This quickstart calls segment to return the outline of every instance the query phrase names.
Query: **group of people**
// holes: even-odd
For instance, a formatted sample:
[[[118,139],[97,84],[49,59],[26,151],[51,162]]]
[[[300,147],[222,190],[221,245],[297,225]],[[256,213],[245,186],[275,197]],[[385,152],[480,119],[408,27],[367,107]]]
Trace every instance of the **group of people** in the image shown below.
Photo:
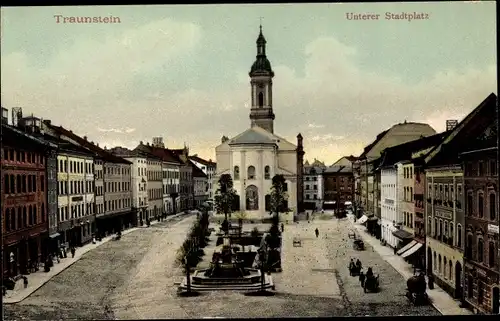
[[[354,260],[351,258],[349,266],[350,268],[355,267],[359,269],[359,280],[361,284],[362,288],[364,285],[364,283],[367,278],[375,277],[373,272],[372,267],[368,267],[366,274],[362,271],[362,264],[360,260],[358,258],[355,263]]]

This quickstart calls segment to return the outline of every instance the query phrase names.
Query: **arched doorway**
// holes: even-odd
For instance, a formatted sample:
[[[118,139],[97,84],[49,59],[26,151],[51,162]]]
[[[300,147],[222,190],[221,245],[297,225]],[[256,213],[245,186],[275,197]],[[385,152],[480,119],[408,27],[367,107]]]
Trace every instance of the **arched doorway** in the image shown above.
[[[462,267],[460,263],[461,262],[456,262],[455,269],[455,298],[461,298],[462,296]]]
[[[493,287],[492,292],[492,313],[495,314],[500,314],[500,288],[498,287]]]
[[[432,268],[433,264],[432,257],[432,251],[430,247],[428,247],[427,250],[427,275],[431,275],[432,273]]]

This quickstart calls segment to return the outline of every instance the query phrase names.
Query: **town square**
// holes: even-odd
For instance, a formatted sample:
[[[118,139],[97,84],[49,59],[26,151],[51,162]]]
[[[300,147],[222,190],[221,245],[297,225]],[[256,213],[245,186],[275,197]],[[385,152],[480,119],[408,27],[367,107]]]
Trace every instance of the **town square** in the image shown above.
[[[491,315],[500,314],[499,154],[495,2],[375,4],[218,5],[174,6],[3,7],[1,141],[2,306],[5,320],[112,319],[160,319]]]

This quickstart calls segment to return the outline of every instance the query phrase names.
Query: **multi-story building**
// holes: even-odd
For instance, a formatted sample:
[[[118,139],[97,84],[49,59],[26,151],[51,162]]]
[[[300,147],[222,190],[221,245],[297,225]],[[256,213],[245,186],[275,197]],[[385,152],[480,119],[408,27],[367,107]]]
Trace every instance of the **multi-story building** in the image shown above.
[[[397,254],[407,259],[412,261],[414,265],[421,268],[425,268],[425,222],[424,218],[425,174],[422,168],[422,160],[433,147],[440,143],[446,133],[441,133],[435,135],[429,136],[385,149],[382,154],[382,159],[381,168],[395,164],[401,164],[402,169],[397,176],[397,183],[399,187],[397,196],[399,200],[399,215],[394,218],[396,226],[401,226],[401,229],[393,231],[393,235],[400,239],[404,244],[408,242],[414,233],[413,240],[397,251]],[[384,218],[391,211],[386,208],[391,204],[386,204],[383,197],[382,212]],[[383,195],[388,193],[383,189],[387,188],[385,183],[381,186]],[[410,199],[414,199],[412,203],[408,202]],[[390,225],[390,221],[384,225]],[[389,221],[392,219],[390,218],[385,221]]]
[[[202,170],[205,175],[207,176],[208,184],[208,191],[206,192],[208,197],[209,202],[213,202],[214,198],[213,192],[214,188],[214,186],[218,183],[214,181],[214,179],[216,172],[216,163],[211,160],[211,159],[207,161],[199,157],[196,154],[192,156],[189,156],[189,158],[198,168]]]
[[[191,161],[192,164],[194,188],[194,207],[198,208],[208,201],[208,196],[207,192],[208,186],[208,178],[206,174]]]
[[[346,207],[352,203],[354,195],[354,178],[351,166],[337,165],[332,165],[324,170],[322,174],[324,185],[324,197],[323,210],[333,209],[339,211],[343,211]]]
[[[90,241],[94,232],[101,237],[110,233],[116,232],[126,227],[130,227],[136,220],[136,214],[132,211],[131,170],[131,162],[117,156],[88,140],[86,136],[81,137],[61,126],[52,125],[50,121],[45,121],[44,129],[51,134],[71,143],[76,144],[91,153],[100,165],[97,169],[93,161],[87,160],[82,175],[86,178],[85,189],[87,194],[86,198],[92,200],[85,208],[85,212],[92,216],[95,220],[95,229],[90,219],[80,221],[83,233],[82,237],[85,238],[85,242]],[[102,197],[103,204],[95,204],[96,197]],[[98,176],[97,183],[93,179]],[[104,205],[102,209],[96,205]],[[72,197],[72,199],[80,199],[77,197]],[[74,207],[77,212],[79,207]],[[102,162],[102,172],[101,169],[101,160]],[[99,189],[102,185],[103,189]]]
[[[324,194],[324,190],[323,173],[326,168],[324,164],[315,159],[312,165],[311,165],[306,161],[303,168],[304,190],[304,205],[305,209],[312,210],[319,210],[323,209]]]
[[[464,233],[473,233],[472,228],[465,226],[464,204],[465,194],[463,176],[463,171],[459,155],[470,138],[480,136],[495,117],[495,108],[496,96],[492,94],[486,99],[447,134],[442,142],[430,151],[425,160],[426,169],[425,171],[428,197],[426,207],[426,220],[427,224],[426,239],[427,267],[434,274],[437,284],[446,291],[456,297],[461,299],[464,287],[463,272]],[[469,283],[465,281],[466,291]],[[476,286],[482,283],[477,281]]]
[[[2,240],[2,269],[4,275],[15,276],[19,274],[26,274],[32,271],[38,263],[43,262],[47,254],[46,242],[48,238],[49,225],[47,215],[48,211],[47,202],[47,175],[46,171],[47,157],[56,146],[26,133],[24,129],[17,128],[7,125],[4,118],[2,120],[2,141],[1,152],[2,182],[1,186]]]
[[[109,150],[114,155],[123,158],[131,162],[132,196],[132,206],[133,210],[136,214],[134,225],[144,225],[146,221],[146,217],[148,206],[148,189],[147,191],[148,181],[147,169],[148,157],[150,161],[154,158],[158,161],[160,160],[146,153],[135,150],[132,151],[122,147],[116,147]]]
[[[397,231],[399,226],[398,213],[399,198],[398,187],[398,166],[393,164],[389,164],[381,168],[381,196],[382,200],[381,209],[381,238],[390,246],[397,249],[400,242],[393,233]]]
[[[186,146],[182,149],[171,149],[169,150],[183,162],[180,168],[180,210],[183,211],[193,208],[194,200],[194,194],[193,165],[189,160],[189,150]]]
[[[162,199],[161,214],[174,214],[181,211],[181,198],[179,197],[181,188],[180,180],[181,178],[181,168],[184,164],[177,156],[177,155],[165,147],[161,137],[153,137],[154,145],[149,145],[139,144],[136,149],[145,153],[161,161],[161,176],[162,184],[161,191]],[[152,158],[151,163],[155,162]]]
[[[464,179],[466,194],[466,215],[465,219],[466,233],[466,243],[464,259],[465,263],[465,286],[466,290],[465,300],[480,312],[488,314],[499,314],[499,269],[498,254],[499,244],[498,237],[499,233],[498,210],[497,206],[498,184],[496,156],[496,137],[490,140],[492,146],[488,147],[480,142],[472,146],[473,149],[461,154],[464,162]]]
[[[427,124],[411,122],[405,122],[394,125],[389,129],[384,131],[377,135],[375,141],[365,147],[361,155],[353,163],[355,179],[355,206],[356,210],[360,210],[368,216],[374,215],[380,219],[376,223],[381,223],[381,184],[381,175],[380,170],[377,170],[381,161],[380,156],[384,149],[435,134],[435,130]]]
[[[497,137],[498,133],[495,118],[491,117],[480,135],[472,136],[462,144],[464,151],[459,158],[463,161],[465,193],[465,251],[464,260],[465,266],[464,270],[465,278],[464,287],[465,291],[464,300],[479,313],[486,314],[500,314],[500,302],[499,284],[500,278],[499,251],[498,181],[497,146]],[[494,97],[490,97],[485,103],[490,105],[490,113],[495,104]]]

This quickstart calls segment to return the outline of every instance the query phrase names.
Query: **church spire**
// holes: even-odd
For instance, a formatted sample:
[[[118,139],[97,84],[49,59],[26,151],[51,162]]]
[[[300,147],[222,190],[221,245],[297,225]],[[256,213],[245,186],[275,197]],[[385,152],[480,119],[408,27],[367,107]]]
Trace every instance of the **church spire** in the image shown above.
[[[274,129],[274,122],[275,116],[273,112],[272,97],[272,79],[274,76],[270,61],[267,59],[265,51],[266,47],[266,42],[262,30],[262,23],[259,26],[259,34],[256,42],[257,46],[257,57],[251,68],[249,75],[251,79],[251,113],[250,111],[251,126],[258,126],[272,133]]]

